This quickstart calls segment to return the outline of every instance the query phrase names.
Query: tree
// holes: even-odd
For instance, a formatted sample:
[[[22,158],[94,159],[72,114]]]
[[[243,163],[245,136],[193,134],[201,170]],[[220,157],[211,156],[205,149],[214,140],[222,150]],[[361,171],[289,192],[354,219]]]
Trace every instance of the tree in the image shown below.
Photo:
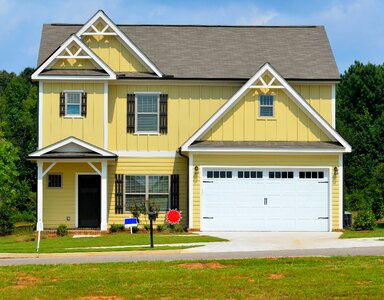
[[[340,133],[351,145],[353,149],[352,153],[345,156],[345,177],[347,208],[352,210],[363,209],[363,207],[368,207],[374,211],[376,218],[380,217],[384,214],[382,201],[383,201],[384,185],[376,185],[382,176],[380,163],[384,161],[384,65],[364,64],[356,61],[341,77],[337,90],[337,128]]]

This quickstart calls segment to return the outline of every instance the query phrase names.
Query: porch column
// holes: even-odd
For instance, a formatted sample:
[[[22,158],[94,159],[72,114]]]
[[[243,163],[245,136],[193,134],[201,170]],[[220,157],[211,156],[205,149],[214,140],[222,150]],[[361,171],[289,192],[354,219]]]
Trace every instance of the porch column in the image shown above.
[[[100,227],[101,231],[107,231],[107,217],[108,215],[107,208],[107,163],[106,161],[102,162],[101,181],[101,222]]]
[[[37,165],[38,176],[37,181],[37,224],[36,228],[38,232],[43,230],[43,162],[38,162]]]

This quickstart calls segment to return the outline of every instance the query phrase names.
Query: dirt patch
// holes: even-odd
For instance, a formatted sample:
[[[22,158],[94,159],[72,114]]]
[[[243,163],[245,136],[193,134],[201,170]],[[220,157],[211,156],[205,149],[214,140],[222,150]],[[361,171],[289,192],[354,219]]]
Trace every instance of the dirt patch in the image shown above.
[[[270,260],[274,261],[275,260],[279,260],[279,258],[273,257],[268,257],[263,259],[268,260]]]
[[[122,300],[123,298],[119,296],[83,296],[85,297],[81,297],[80,299],[87,300]]]
[[[189,263],[179,264],[180,267],[190,269],[215,269],[223,268],[227,267],[223,265],[220,263],[216,262],[212,262],[210,263]]]
[[[280,273],[273,273],[275,274],[271,274],[267,277],[270,279],[274,279],[272,280],[279,279],[280,279],[284,277],[284,275]]]
[[[17,280],[17,284],[11,287],[18,289],[23,289],[28,287],[33,286],[39,283],[40,281],[40,279],[36,277],[29,275],[23,275],[25,276],[20,276]]]

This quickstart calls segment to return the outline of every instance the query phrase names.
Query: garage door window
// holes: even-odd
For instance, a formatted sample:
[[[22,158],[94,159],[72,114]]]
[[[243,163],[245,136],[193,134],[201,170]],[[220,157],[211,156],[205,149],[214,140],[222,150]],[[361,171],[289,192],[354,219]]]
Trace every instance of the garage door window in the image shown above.
[[[207,171],[207,178],[232,178],[232,171]]]
[[[294,172],[292,171],[271,171],[273,172],[269,172],[269,178],[272,179],[293,179],[294,177]]]
[[[324,172],[322,171],[300,171],[299,174],[299,178],[302,179],[323,179],[324,177]]]
[[[261,171],[238,171],[238,178],[263,178],[263,172]]]

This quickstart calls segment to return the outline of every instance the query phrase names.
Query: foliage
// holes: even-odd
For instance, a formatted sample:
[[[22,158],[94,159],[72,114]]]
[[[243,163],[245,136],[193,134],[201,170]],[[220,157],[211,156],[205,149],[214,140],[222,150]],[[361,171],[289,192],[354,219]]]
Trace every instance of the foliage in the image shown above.
[[[160,232],[161,232],[167,229],[167,226],[164,224],[158,224],[157,227],[157,231]]]
[[[118,224],[112,223],[114,224],[111,224],[110,228],[110,232],[114,233],[117,232],[124,231],[125,228],[123,224]]]
[[[182,225],[178,224],[169,224],[169,228],[171,232],[176,233],[180,233],[184,232],[184,229]]]
[[[353,229],[356,230],[373,230],[376,224],[375,221],[375,217],[372,211],[368,209],[360,211],[359,211],[353,223]]]
[[[68,235],[68,229],[66,225],[62,224],[60,225],[59,225],[56,231],[56,233],[57,235],[62,237]]]
[[[132,229],[132,233],[137,233],[139,230],[140,229],[136,226],[133,226]]]
[[[383,174],[384,168],[383,164],[384,160],[384,65],[364,64],[356,61],[342,76],[337,88],[337,129],[342,136],[350,143],[353,149],[352,153],[345,156],[344,160],[345,174],[346,209],[355,210],[368,209],[374,212],[376,219],[383,217],[384,213],[384,183]]]
[[[15,221],[13,217],[13,210],[7,203],[3,201],[0,205],[0,236],[3,236],[8,235],[12,233],[15,227]]]
[[[133,216],[133,217],[137,218],[139,225],[143,220],[139,218],[143,215],[144,223],[148,225],[148,214],[151,210],[152,209],[155,213],[155,221],[158,217],[158,215],[160,210],[159,205],[148,200],[138,201],[134,200],[131,204],[129,208],[130,211]]]

